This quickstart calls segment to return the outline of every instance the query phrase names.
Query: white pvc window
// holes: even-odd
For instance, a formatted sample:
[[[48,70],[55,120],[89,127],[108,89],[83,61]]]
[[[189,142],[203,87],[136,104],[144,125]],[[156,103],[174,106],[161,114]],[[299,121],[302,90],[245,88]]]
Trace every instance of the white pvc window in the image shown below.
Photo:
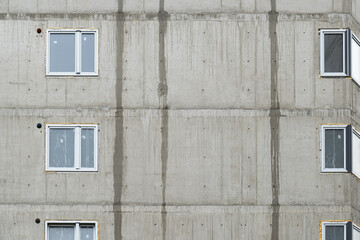
[[[347,158],[346,153],[347,149],[346,148],[346,129],[347,125],[323,125],[321,130],[322,132],[322,172],[347,172],[346,165]]]
[[[48,240],[97,240],[97,221],[45,221],[45,239]]]
[[[349,54],[350,46],[350,38],[351,33],[349,29],[321,29],[320,32],[320,70],[321,76],[350,76],[350,52]]]
[[[90,124],[80,124],[82,125],[68,124],[64,125],[60,124],[46,124],[46,171],[97,171],[98,125]]]
[[[322,225],[322,239],[325,240],[346,240],[347,232],[347,223],[349,222],[323,222]]]
[[[47,75],[58,75],[87,76],[98,75],[98,31],[89,29],[47,29],[47,50],[46,71]]]

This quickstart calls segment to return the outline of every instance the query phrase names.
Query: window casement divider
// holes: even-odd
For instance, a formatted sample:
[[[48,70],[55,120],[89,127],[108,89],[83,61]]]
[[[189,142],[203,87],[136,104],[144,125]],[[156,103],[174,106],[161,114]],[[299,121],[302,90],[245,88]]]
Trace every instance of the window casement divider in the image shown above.
[[[80,239],[81,235],[80,237],[80,227],[79,222],[76,222],[75,227],[74,235],[74,239]]]
[[[81,31],[79,30],[78,29],[75,33],[75,52],[76,50],[75,59],[75,70],[76,74],[80,74],[81,72],[81,56]]]
[[[76,128],[75,126],[75,136],[74,149],[74,161],[75,169],[79,170],[81,166],[80,161],[81,163],[81,127],[77,126]]]

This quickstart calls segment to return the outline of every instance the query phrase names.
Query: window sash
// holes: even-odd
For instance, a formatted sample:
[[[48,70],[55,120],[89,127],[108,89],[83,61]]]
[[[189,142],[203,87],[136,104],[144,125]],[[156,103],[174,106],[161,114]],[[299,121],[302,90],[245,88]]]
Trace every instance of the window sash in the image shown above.
[[[97,171],[97,166],[98,144],[98,125],[83,124],[79,125],[71,124],[66,125],[56,124],[47,124],[46,127],[46,171],[68,171],[66,172],[75,171]],[[74,154],[74,167],[50,167],[50,135],[52,129],[75,129]],[[93,167],[82,167],[81,164],[81,140],[82,135],[81,133],[82,129],[86,130],[91,129],[93,130]]]
[[[50,76],[52,75],[61,76],[98,76],[98,30],[96,29],[57,29],[47,29],[47,48],[46,52],[47,56],[46,61],[46,74]],[[58,34],[61,33],[68,33],[75,34],[75,72],[50,72],[50,61],[51,47],[50,38],[51,34]],[[88,72],[82,71],[82,34],[94,34],[94,58],[93,62],[94,66],[94,72]]]
[[[347,133],[346,129],[347,125],[323,125],[321,128],[321,143],[322,149],[321,147],[322,154],[321,171],[324,172],[348,172],[347,168],[347,152],[346,145]],[[344,134],[343,142],[344,154],[344,163],[343,168],[326,168],[325,165],[325,155],[326,151],[325,138],[325,131],[328,130],[338,130],[343,130]]]
[[[321,30],[320,31],[320,75],[326,77],[326,76],[330,77],[333,76],[337,77],[341,76],[346,77],[344,76],[349,76],[350,63],[349,58],[349,48],[351,35],[349,38],[350,29],[323,29]],[[343,44],[342,54],[343,60],[343,67],[341,72],[326,72],[325,69],[325,35],[330,35],[333,34],[342,34]]]

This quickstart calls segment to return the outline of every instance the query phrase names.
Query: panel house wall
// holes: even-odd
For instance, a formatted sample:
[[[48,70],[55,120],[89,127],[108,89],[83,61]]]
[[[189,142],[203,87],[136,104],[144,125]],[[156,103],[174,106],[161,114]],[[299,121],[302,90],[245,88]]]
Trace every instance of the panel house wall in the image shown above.
[[[321,173],[321,125],[326,124],[346,124],[359,129],[359,86],[350,78],[320,77],[320,58],[319,29],[332,28],[350,28],[353,33],[360,37],[358,1],[333,1],[233,0],[189,1],[159,0],[53,1],[0,1],[0,121],[3,127],[0,134],[0,239],[45,239],[45,224],[46,220],[73,221],[97,221],[98,239],[320,239],[321,221],[340,220],[360,224],[359,202],[360,182],[352,173]],[[45,126],[50,123],[98,124],[98,170],[94,172],[61,172],[45,171]],[[98,76],[46,76],[47,29],[98,29]]]

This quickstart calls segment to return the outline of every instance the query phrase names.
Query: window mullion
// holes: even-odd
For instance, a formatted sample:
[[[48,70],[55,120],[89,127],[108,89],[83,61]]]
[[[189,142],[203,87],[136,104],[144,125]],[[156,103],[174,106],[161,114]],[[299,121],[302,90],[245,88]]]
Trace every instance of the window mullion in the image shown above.
[[[81,31],[79,30],[77,30],[76,33],[75,54],[75,68],[76,74],[80,74],[81,72]]]
[[[80,224],[78,223],[76,223],[75,228],[74,235],[75,233],[74,239],[76,240],[80,240]]]
[[[75,167],[77,170],[80,169],[81,155],[81,129],[80,127],[76,127],[75,130],[75,145],[74,143],[75,151],[74,150],[75,157]]]

